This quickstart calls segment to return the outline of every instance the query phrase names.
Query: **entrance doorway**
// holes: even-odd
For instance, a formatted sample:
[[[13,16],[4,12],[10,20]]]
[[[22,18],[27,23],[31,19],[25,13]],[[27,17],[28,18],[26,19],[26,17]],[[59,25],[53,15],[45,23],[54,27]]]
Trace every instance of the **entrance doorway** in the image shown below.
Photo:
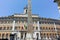
[[[38,40],[39,34],[38,32],[37,35],[36,33],[37,39],[35,40]]]
[[[15,34],[10,34],[10,40],[14,40],[15,38]]]
[[[0,39],[1,40],[9,40],[7,38],[5,39]]]

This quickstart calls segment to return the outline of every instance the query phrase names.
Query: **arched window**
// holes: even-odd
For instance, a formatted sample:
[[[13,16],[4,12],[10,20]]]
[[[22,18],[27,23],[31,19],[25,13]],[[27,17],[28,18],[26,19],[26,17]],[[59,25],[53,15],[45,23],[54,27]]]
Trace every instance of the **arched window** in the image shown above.
[[[4,38],[4,32],[2,35],[2,38]]]
[[[38,27],[36,27],[36,30],[38,30]]]
[[[20,25],[19,28],[20,30]]]
[[[48,29],[46,26],[46,31]]]
[[[51,32],[50,35],[51,37]]]
[[[1,33],[0,36],[1,38]]]
[[[15,29],[17,29],[17,26],[15,26]]]
[[[10,30],[12,30],[12,26],[11,25]]]
[[[42,35],[42,34],[43,33],[39,34]]]
[[[47,35],[48,37],[48,32]]]
[[[55,31],[55,28],[54,29]]]
[[[7,39],[8,37],[8,32],[6,35]]]
[[[9,27],[7,27],[7,30],[9,30]]]
[[[49,29],[50,31],[50,26]]]
[[[2,30],[2,27],[0,27],[0,30]]]
[[[39,28],[42,29],[42,27]]]
[[[4,27],[3,30],[6,30],[6,27]]]
[[[53,30],[53,28],[50,29]]]
[[[45,37],[45,32],[44,35]]]
[[[23,25],[22,28],[23,30]]]
[[[23,39],[23,33],[21,33],[21,39]]]
[[[45,27],[42,28],[45,29]]]
[[[38,40],[39,34],[40,33],[35,34],[37,35],[37,40]]]

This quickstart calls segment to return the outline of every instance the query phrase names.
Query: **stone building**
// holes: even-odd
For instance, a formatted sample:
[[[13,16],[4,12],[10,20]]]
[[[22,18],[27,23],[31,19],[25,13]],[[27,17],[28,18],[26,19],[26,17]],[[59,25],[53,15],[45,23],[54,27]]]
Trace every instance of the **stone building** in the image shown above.
[[[24,10],[25,11],[21,14],[16,14],[4,17],[0,17],[0,39],[4,39],[13,40],[11,39],[15,40],[19,40],[17,39],[21,40],[25,40],[26,39],[27,29],[28,26],[26,25],[28,24],[27,21],[27,7],[25,7]],[[33,33],[33,37],[31,37],[35,40],[57,40],[57,36],[58,38],[60,35],[60,20],[48,18],[39,17],[38,15],[34,14],[32,14],[33,24],[33,31],[34,29]]]

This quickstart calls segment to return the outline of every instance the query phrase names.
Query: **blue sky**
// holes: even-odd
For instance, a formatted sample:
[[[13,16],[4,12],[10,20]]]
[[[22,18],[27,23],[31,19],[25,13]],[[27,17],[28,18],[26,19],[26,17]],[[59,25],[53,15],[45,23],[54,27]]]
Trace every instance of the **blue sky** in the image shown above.
[[[32,0],[32,12],[33,14],[37,14],[41,17],[49,18],[53,18],[60,19],[60,16],[58,15],[60,15],[58,11],[58,7],[56,3],[52,2],[55,0]],[[0,16],[4,16],[13,15],[15,13],[20,14],[18,13],[23,13],[23,9],[26,5],[27,4],[27,0],[0,0]]]

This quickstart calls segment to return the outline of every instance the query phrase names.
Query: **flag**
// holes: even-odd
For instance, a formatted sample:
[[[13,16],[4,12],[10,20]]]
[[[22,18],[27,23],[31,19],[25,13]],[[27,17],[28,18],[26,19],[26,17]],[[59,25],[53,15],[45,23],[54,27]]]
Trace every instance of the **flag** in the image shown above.
[[[27,27],[28,26],[24,25],[25,29],[27,29]]]

